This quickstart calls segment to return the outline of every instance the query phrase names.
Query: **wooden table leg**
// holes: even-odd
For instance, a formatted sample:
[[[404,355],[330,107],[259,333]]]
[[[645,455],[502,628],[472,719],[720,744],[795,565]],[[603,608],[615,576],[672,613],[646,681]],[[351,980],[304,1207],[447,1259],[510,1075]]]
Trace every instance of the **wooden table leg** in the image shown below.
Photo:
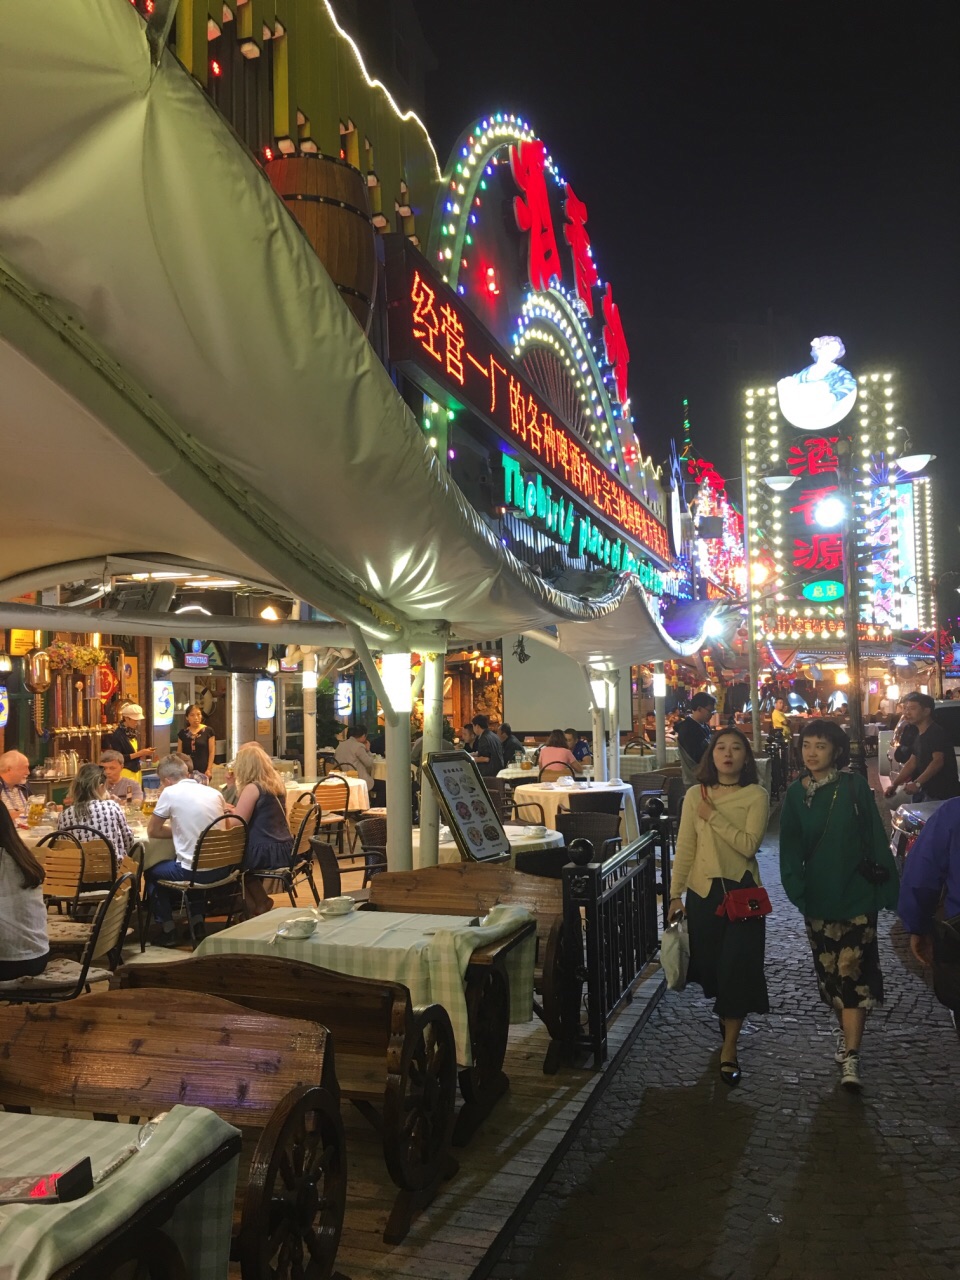
[[[454,1147],[465,1145],[498,1100],[509,1089],[509,1081],[502,1069],[507,1046],[510,1007],[508,978],[500,965],[472,966],[468,967],[465,992],[473,1058],[472,1064],[459,1072],[460,1087],[464,1102],[456,1121],[453,1138]]]

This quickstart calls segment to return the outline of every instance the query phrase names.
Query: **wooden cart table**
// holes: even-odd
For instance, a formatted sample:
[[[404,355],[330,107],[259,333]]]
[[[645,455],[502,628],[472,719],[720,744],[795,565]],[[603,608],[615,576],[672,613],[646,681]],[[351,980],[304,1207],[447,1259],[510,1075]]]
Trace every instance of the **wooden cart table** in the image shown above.
[[[228,1271],[240,1133],[206,1108],[175,1106],[162,1121],[142,1149],[84,1197],[65,1204],[17,1204],[0,1206],[0,1257],[12,1280],[49,1280],[67,1266],[71,1275],[96,1276],[103,1251],[119,1240],[159,1227],[177,1246],[191,1280],[222,1280]],[[0,1177],[63,1170],[89,1155],[95,1176],[138,1136],[139,1125],[0,1112]]]

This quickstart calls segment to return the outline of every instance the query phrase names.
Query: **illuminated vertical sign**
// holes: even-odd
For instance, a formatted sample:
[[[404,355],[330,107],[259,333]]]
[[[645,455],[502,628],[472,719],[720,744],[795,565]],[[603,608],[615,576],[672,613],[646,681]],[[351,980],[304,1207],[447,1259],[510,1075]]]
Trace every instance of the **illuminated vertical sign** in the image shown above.
[[[153,721],[154,727],[165,727],[172,724],[174,716],[174,688],[171,680],[153,680]]]
[[[276,711],[276,691],[273,679],[260,678],[256,681],[255,692],[255,709],[256,719],[265,720],[273,719]]]

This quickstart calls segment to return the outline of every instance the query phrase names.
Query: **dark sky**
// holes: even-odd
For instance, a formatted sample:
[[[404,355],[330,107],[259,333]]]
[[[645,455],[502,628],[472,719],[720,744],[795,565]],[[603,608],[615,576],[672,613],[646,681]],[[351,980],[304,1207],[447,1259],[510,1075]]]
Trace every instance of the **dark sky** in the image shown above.
[[[427,121],[443,160],[461,128],[492,109],[520,110],[543,138],[590,211],[590,232],[602,275],[612,280],[632,349],[631,385],[639,435],[656,456],[678,424],[681,397],[690,394],[701,447],[717,456],[727,475],[735,462],[736,416],[730,391],[762,370],[746,366],[707,376],[699,346],[676,336],[705,326],[774,324],[780,335],[780,374],[807,364],[807,339],[819,333],[840,333],[851,370],[892,365],[907,378],[902,414],[916,448],[937,451],[940,499],[960,480],[960,442],[953,410],[957,398],[960,194],[957,166],[957,127],[960,120],[960,4],[955,0],[832,0],[826,3],[661,0],[569,6],[538,0],[414,0],[439,67],[428,82]],[[950,547],[942,549],[939,567],[960,567],[960,555]],[[956,515],[946,526],[957,541]]]

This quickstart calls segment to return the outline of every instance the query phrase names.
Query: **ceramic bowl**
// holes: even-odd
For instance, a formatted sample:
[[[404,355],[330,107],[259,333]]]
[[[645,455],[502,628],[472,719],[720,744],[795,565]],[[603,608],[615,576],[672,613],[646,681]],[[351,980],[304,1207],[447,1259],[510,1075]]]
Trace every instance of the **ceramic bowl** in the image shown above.
[[[347,914],[355,908],[356,904],[355,899],[349,896],[342,896],[338,897],[325,899],[320,903],[320,910],[323,914],[328,916],[343,915]]]
[[[313,916],[291,917],[279,925],[277,931],[277,936],[282,938],[297,939],[303,939],[311,936],[317,928],[317,919]]]

